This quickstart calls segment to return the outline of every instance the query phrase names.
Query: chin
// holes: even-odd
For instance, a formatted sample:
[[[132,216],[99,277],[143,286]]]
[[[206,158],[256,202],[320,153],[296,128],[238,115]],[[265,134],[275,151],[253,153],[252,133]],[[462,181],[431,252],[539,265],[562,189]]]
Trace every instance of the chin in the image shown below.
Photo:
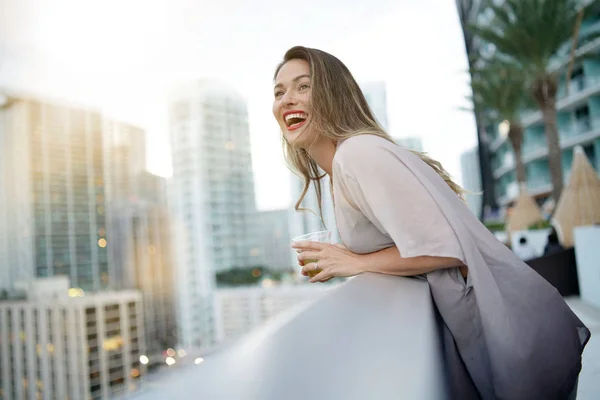
[[[292,132],[286,131],[284,134],[284,136],[289,145],[294,148],[307,148],[311,145],[312,141],[312,136],[309,131],[302,130],[297,133],[293,131]]]

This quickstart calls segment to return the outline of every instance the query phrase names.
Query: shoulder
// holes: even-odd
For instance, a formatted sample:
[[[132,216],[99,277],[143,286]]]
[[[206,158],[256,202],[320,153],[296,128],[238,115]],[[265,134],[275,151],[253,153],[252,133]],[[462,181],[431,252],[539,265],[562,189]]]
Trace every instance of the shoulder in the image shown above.
[[[334,168],[347,174],[354,175],[366,169],[388,166],[390,163],[397,164],[402,164],[401,162],[410,152],[395,143],[381,137],[370,134],[363,134],[348,138],[339,143],[333,160]]]

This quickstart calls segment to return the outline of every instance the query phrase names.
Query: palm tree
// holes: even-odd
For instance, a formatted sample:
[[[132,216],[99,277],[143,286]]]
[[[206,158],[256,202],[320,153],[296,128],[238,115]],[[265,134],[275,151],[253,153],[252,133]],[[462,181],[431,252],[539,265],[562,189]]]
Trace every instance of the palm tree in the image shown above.
[[[552,197],[558,202],[563,185],[563,175],[561,159],[561,151],[557,126],[557,113],[556,108],[558,81],[557,71],[551,71],[551,62],[561,47],[572,37],[580,8],[580,0],[505,0],[501,5],[489,4],[495,16],[494,22],[489,26],[472,26],[473,30],[481,39],[494,45],[498,51],[520,64],[527,75],[532,77],[527,88],[541,111],[547,140],[549,169],[552,183]]]
[[[508,124],[508,137],[513,149],[516,165],[516,177],[520,188],[526,181],[526,172],[522,157],[522,147],[524,135],[524,130],[520,120],[520,112],[531,105],[531,99],[526,90],[526,80],[519,66],[496,57],[484,62],[482,68],[476,68],[471,71],[473,92],[473,103],[478,105],[479,109],[488,111],[494,121],[503,120]]]

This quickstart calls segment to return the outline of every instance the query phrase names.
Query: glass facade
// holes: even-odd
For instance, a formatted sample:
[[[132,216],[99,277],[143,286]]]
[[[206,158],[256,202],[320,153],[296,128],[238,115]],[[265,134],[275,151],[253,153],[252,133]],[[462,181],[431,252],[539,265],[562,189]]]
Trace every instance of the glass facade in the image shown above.
[[[27,119],[29,139],[30,157],[29,175],[31,182],[30,198],[34,232],[33,247],[34,253],[33,262],[36,276],[45,277],[62,275],[69,276],[73,287],[80,287],[86,290],[101,290],[109,287],[109,260],[108,253],[106,187],[105,181],[104,118],[98,113],[68,108],[35,101],[27,101]]]

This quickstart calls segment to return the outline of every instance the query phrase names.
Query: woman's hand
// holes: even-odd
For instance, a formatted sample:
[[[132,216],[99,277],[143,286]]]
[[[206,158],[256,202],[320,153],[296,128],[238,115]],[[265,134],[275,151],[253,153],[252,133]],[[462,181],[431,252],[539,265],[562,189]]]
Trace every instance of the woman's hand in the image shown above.
[[[303,267],[301,273],[307,277],[310,271],[321,270],[318,274],[311,278],[309,282],[325,282],[335,277],[347,277],[354,276],[363,272],[361,255],[352,252],[344,246],[340,244],[331,244],[316,242],[297,242],[292,245],[299,254],[298,259],[299,265]],[[312,261],[306,264],[305,260]]]

